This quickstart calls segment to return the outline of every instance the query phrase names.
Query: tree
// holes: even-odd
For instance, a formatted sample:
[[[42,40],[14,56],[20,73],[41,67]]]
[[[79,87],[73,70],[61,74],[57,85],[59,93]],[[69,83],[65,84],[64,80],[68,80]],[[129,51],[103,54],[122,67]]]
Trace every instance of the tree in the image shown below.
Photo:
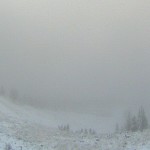
[[[145,129],[147,129],[149,125],[148,122],[148,120],[145,114],[144,108],[142,107],[140,107],[140,108],[137,115],[132,116],[130,112],[129,111],[126,117],[125,124],[125,131],[130,131],[134,132],[139,130],[142,131]]]
[[[132,132],[136,132],[138,129],[138,122],[136,116],[133,116],[132,120],[131,129]]]
[[[86,134],[88,134],[88,130],[86,129],[84,129],[84,134],[88,135]]]
[[[145,114],[144,108],[142,106],[139,110],[138,115],[138,128],[140,131],[144,131],[143,130],[148,128],[148,122],[147,118]]]
[[[131,131],[132,123],[132,117],[131,112],[128,112],[126,119],[125,128],[126,131]]]
[[[66,126],[66,131],[69,131],[70,129],[70,127],[68,123]]]

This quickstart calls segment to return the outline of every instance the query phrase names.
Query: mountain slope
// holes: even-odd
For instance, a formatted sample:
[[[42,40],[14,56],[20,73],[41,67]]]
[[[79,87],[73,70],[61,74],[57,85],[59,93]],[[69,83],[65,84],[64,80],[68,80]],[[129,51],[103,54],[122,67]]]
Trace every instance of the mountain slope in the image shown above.
[[[17,105],[13,104],[9,101],[3,98],[0,98],[0,149],[3,150],[150,150],[150,132],[149,130],[142,132],[132,133],[110,134],[91,134],[87,132],[82,132],[62,131],[52,127],[52,125],[56,125],[57,121],[55,119],[55,115],[59,115],[57,113],[51,112],[54,117],[47,121],[49,117],[46,113],[41,112],[31,107]]]

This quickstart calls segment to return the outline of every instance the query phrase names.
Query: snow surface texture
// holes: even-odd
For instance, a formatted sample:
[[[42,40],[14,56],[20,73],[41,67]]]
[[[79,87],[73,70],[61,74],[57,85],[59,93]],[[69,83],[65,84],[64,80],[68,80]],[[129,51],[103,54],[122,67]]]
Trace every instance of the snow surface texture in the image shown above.
[[[35,114],[34,110],[31,109],[25,110],[18,105],[18,106],[11,103],[0,97],[0,150],[150,150],[150,132],[149,130],[142,132],[133,133],[111,134],[96,134],[92,135],[92,134],[67,131],[61,131],[57,129],[46,126],[35,121],[38,118],[34,117],[32,121],[31,113]]]

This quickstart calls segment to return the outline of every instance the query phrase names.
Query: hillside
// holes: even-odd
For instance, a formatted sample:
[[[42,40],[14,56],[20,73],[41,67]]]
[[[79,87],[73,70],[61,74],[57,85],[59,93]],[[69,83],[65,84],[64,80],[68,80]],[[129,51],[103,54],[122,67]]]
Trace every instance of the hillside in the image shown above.
[[[54,117],[52,120],[46,122],[48,117],[44,113],[40,113],[39,111],[34,108],[28,107],[22,107],[18,105],[15,105],[3,98],[0,98],[0,149],[3,150],[150,150],[150,132],[149,130],[142,132],[132,133],[110,134],[95,134],[83,133],[68,131],[61,131],[54,127],[57,123]],[[49,123],[52,126],[48,126]]]

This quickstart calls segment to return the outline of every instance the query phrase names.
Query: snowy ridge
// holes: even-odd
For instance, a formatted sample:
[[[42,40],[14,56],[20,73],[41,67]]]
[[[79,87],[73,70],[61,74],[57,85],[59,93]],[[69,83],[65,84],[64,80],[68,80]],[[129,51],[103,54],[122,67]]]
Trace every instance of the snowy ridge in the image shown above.
[[[86,133],[80,133],[68,131],[61,131],[45,125],[38,122],[45,120],[38,120],[36,114],[37,112],[42,118],[45,114],[40,113],[33,108],[27,107],[24,109],[19,106],[15,105],[3,98],[0,98],[0,150],[150,150],[150,131],[148,130],[141,132],[132,133],[110,134],[94,134],[94,135]],[[55,119],[50,120],[50,122],[54,121],[56,124]]]

